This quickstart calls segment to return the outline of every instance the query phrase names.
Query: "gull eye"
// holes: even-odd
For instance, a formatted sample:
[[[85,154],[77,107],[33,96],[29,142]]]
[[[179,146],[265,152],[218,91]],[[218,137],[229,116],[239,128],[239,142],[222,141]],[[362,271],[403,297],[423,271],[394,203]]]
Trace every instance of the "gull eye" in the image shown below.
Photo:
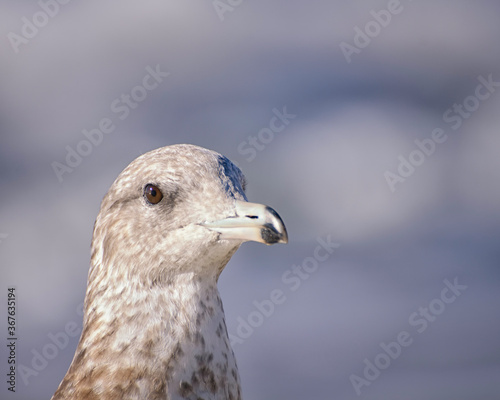
[[[158,187],[152,184],[147,184],[144,189],[144,195],[146,199],[149,203],[154,205],[155,204],[159,203],[162,199],[163,198],[163,194],[162,193]]]

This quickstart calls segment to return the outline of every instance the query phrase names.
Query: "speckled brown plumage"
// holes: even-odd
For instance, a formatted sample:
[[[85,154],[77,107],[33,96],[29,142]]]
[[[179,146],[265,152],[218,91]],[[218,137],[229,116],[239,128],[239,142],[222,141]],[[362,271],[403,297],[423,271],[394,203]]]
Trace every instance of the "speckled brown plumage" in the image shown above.
[[[255,232],[247,239],[247,226],[227,229],[224,224],[229,220],[233,226],[239,217],[236,211],[240,202],[245,208],[244,178],[240,170],[224,157],[214,152],[191,145],[177,145],[157,149],[136,159],[120,174],[104,198],[94,228],[89,276],[85,304],[84,327],[72,364],[52,399],[103,399],[107,400],[122,399],[241,399],[240,381],[234,356],[229,343],[222,304],[217,288],[218,277],[231,257],[244,240],[266,241],[254,238]],[[149,203],[143,192],[147,184],[153,184],[164,196],[158,204]],[[286,232],[282,223],[274,220],[265,227],[271,226],[273,236],[282,234],[282,242],[286,242]],[[262,224],[256,224],[256,229],[264,229]]]

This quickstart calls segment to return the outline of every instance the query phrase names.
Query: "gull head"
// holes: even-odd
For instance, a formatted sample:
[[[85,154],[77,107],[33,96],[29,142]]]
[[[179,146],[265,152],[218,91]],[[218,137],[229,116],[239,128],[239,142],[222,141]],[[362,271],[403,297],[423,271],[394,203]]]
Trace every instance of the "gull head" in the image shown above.
[[[167,282],[179,274],[189,273],[199,277],[207,275],[216,279],[239,246],[246,241],[256,241],[266,244],[287,243],[286,227],[277,212],[268,206],[248,202],[245,193],[245,178],[240,169],[225,157],[217,153],[197,146],[184,144],[163,147],[144,154],[127,166],[113,183],[103,200],[94,228],[92,247],[92,265],[88,280],[111,281],[125,278],[129,284],[153,286]]]

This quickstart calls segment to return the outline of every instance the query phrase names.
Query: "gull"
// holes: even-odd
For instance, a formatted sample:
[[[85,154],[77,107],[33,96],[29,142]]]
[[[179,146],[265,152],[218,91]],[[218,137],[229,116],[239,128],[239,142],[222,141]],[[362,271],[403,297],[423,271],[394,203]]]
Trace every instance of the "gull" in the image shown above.
[[[245,179],[240,169],[225,157],[213,151],[192,145],[183,144],[163,147],[141,155],[122,171],[102,200],[100,211],[95,222],[91,250],[91,260],[84,306],[83,329],[72,363],[52,399],[153,400],[159,399],[234,400],[241,399],[240,379],[234,354],[230,346],[223,308],[217,287],[218,278],[232,256],[244,241],[254,241],[266,244],[287,243],[287,233],[283,221],[274,209],[264,205],[248,202],[245,193]]]

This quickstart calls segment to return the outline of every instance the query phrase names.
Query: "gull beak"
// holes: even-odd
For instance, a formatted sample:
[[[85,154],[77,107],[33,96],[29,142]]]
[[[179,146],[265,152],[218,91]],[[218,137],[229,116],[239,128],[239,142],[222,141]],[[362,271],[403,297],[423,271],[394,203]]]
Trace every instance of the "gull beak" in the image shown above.
[[[230,240],[255,241],[269,245],[277,243],[288,243],[288,238],[286,228],[279,214],[273,209],[265,205],[236,200],[235,203],[235,209],[236,215],[228,218],[216,221],[202,223],[201,225],[220,234],[220,239]]]

